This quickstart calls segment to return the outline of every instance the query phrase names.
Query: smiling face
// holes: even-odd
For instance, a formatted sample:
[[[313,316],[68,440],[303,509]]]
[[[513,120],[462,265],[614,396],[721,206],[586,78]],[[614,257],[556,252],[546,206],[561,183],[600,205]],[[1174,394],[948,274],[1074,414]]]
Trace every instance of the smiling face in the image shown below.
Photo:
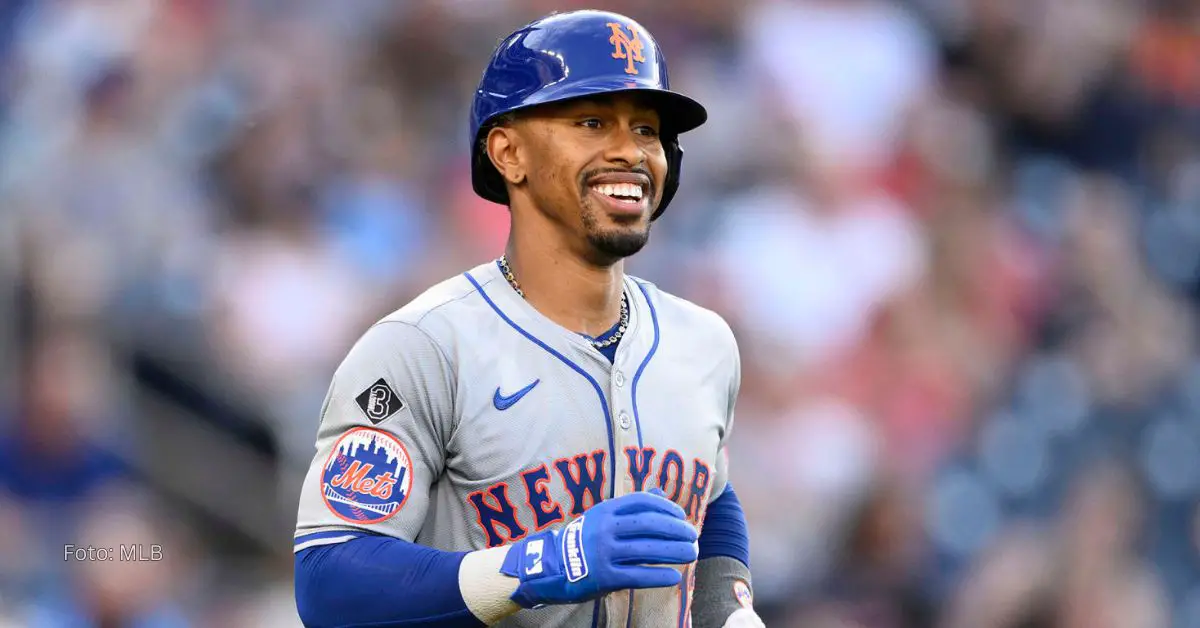
[[[594,99],[581,99],[541,106],[520,115],[512,123],[495,128],[488,135],[487,148],[494,164],[507,181],[513,213],[532,210],[550,221],[567,239],[569,246],[596,263],[611,263],[636,253],[648,242],[652,213],[660,201],[668,166],[660,136],[661,122],[657,112],[644,97],[623,93]]]

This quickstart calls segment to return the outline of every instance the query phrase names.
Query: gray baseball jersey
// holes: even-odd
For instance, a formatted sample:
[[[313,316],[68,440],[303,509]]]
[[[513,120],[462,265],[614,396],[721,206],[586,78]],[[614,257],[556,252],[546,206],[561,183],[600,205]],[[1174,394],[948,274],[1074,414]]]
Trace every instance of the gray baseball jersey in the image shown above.
[[[629,298],[629,323],[612,363],[585,339],[545,318],[513,290],[492,262],[436,285],[365,332],[336,371],[322,411],[314,459],[303,485],[294,548],[346,541],[348,530],[369,531],[448,551],[472,551],[511,543],[537,531],[561,526],[603,499],[660,486],[700,527],[707,504],[724,490],[727,470],[725,450],[740,380],[739,352],[732,332],[721,316],[628,276],[623,287]],[[690,565],[679,587],[610,594],[597,602],[522,611],[502,622],[500,626],[663,626],[688,624],[695,565]]]

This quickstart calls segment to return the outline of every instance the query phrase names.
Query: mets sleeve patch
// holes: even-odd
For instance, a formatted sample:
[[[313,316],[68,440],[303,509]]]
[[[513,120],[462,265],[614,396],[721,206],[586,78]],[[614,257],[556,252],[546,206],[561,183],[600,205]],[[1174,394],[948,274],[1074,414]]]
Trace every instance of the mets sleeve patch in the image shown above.
[[[340,519],[353,524],[378,524],[394,516],[403,506],[411,490],[413,482],[413,465],[407,450],[398,438],[388,432],[366,427],[360,427],[351,430],[340,437],[334,446],[325,465],[322,478],[322,493],[325,504]]]

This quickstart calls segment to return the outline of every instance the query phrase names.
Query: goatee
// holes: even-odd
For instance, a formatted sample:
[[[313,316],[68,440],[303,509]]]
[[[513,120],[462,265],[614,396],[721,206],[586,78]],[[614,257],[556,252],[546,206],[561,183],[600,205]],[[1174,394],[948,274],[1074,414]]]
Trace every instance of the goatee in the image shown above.
[[[649,237],[649,229],[642,231],[596,232],[589,232],[588,239],[593,249],[603,256],[615,259],[623,259],[636,254],[647,244]]]

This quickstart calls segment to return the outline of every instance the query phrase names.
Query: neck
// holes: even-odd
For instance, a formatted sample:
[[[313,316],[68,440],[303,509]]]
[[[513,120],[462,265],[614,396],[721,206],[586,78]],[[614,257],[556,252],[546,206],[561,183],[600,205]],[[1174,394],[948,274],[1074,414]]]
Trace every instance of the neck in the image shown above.
[[[539,234],[520,235],[529,232],[513,229],[505,250],[509,266],[528,302],[543,315],[566,329],[591,336],[597,336],[609,330],[619,320],[623,278],[623,260],[610,265],[597,265],[586,260],[559,240]]]

